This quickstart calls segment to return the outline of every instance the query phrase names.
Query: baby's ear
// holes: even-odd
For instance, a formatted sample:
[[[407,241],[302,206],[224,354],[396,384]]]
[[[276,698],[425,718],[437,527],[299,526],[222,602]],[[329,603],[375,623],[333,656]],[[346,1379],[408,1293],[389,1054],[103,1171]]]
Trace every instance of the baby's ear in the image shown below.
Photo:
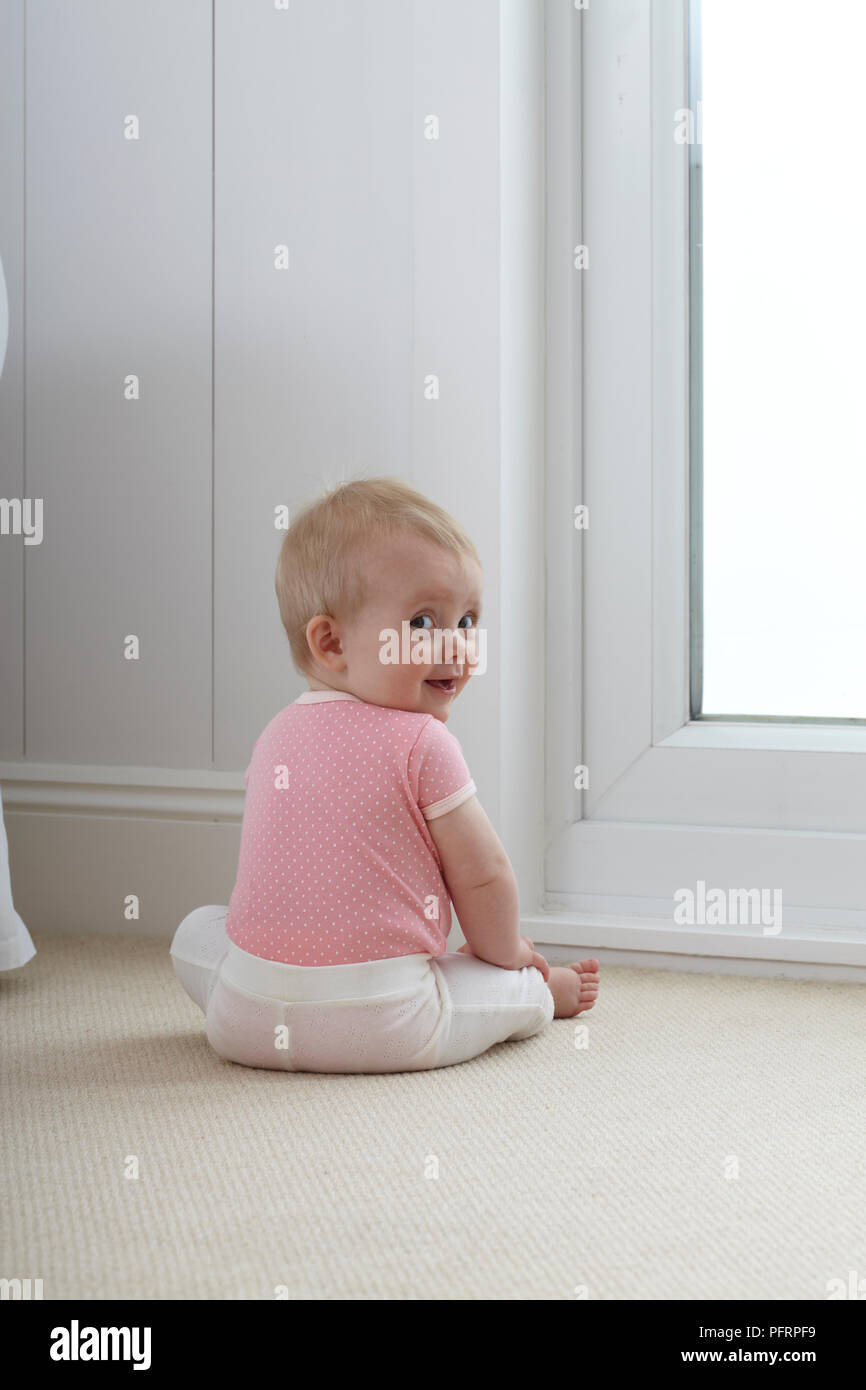
[[[342,669],[346,664],[343,652],[342,637],[339,622],[328,614],[318,614],[309,620],[306,627],[307,644],[314,659],[319,661],[328,669]]]

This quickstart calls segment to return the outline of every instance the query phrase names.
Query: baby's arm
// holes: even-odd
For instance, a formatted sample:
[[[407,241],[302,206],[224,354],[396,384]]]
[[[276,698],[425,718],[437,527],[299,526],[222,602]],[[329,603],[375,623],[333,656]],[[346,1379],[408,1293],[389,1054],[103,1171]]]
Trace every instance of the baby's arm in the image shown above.
[[[508,856],[477,797],[473,795],[455,809],[428,821],[428,829],[439,853],[443,876],[464,934],[473,954],[489,963],[508,969],[518,969],[534,963],[534,952],[519,932],[519,895],[516,881]]]

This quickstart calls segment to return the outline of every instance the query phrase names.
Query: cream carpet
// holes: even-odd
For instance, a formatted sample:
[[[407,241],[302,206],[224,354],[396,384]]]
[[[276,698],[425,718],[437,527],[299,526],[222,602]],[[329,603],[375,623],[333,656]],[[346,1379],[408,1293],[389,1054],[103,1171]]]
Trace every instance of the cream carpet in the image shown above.
[[[248,1070],[219,1060],[204,1040],[202,1017],[173,980],[167,941],[40,934],[33,962],[0,980],[3,1096],[2,1269],[4,1278],[43,1278],[45,1298],[273,1299],[280,1288],[294,1299],[825,1299],[829,1280],[866,1276],[866,1045],[862,986],[673,973],[607,967],[601,1001],[587,1018],[586,1047],[576,1047],[575,1021],[555,1021],[544,1034],[443,1071],[389,1076],[317,1076]]]

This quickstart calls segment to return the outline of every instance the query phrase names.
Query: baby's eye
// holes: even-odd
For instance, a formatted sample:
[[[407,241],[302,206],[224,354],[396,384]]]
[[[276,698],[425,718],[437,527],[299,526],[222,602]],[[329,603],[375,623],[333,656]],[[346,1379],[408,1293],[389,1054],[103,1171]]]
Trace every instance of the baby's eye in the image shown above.
[[[410,626],[424,623],[425,619],[429,619],[432,628],[436,627],[430,614],[422,614],[410,620]],[[473,614],[467,614],[460,620],[459,627],[463,627],[465,625],[469,627],[474,626],[476,620]]]

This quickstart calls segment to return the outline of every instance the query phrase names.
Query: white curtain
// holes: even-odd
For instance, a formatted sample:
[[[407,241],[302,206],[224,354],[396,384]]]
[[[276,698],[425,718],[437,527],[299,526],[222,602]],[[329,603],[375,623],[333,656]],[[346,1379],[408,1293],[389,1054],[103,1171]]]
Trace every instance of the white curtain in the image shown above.
[[[3,817],[2,796],[0,791],[0,972],[12,970],[24,966],[37,952],[26,926],[15,910],[13,902],[8,857],[8,846]]]
[[[22,920],[14,909],[8,859],[8,846],[3,818],[2,795],[0,791],[0,972],[15,969],[27,963],[36,953],[31,937]],[[0,376],[4,367],[8,335],[8,301],[2,259],[0,259]]]

